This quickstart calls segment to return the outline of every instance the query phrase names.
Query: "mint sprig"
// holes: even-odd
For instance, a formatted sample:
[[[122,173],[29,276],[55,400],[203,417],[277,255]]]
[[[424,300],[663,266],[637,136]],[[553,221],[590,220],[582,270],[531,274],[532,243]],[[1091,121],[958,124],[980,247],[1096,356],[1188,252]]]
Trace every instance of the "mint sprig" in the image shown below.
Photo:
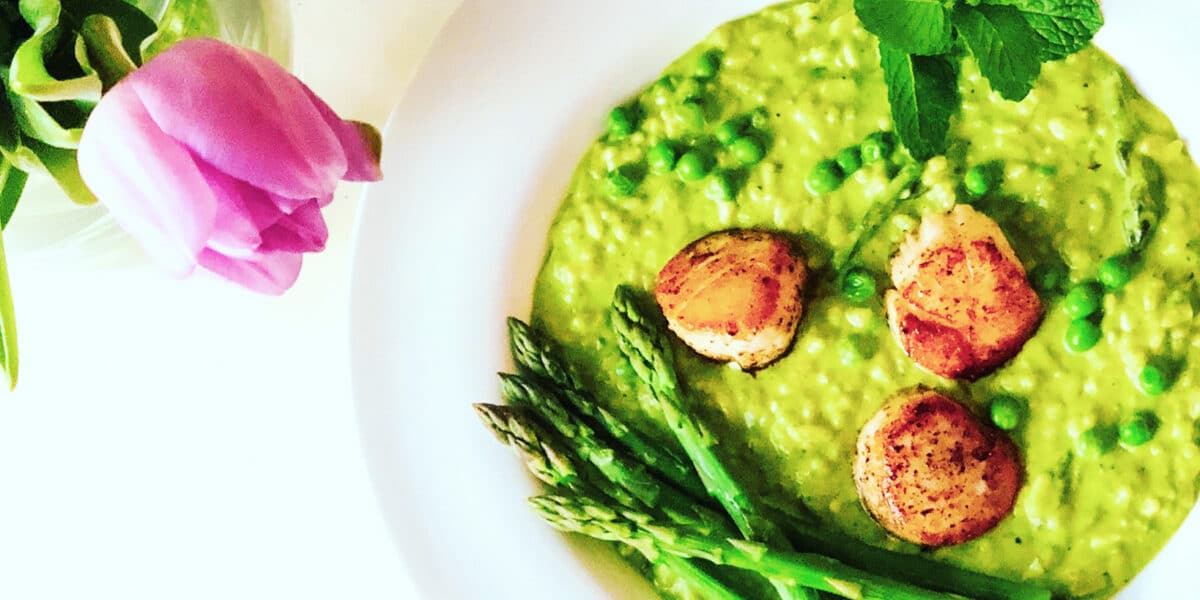
[[[941,0],[879,0],[871,1],[855,0],[856,14],[866,27],[883,41],[907,53],[922,55],[940,54],[949,51],[953,42],[950,18]]]
[[[881,62],[892,108],[896,127],[910,152],[917,160],[926,160],[936,153],[927,153],[922,149],[939,147],[944,144],[953,110],[960,102],[956,81],[957,75],[954,64],[942,56],[923,56],[910,54],[881,41],[880,46]]]
[[[958,66],[964,54],[973,54],[985,79],[1005,100],[1020,101],[1030,93],[1045,62],[1062,59],[1087,47],[1104,22],[1097,0],[854,0],[856,14],[866,29],[879,38],[881,63],[888,88],[893,120],[899,137],[914,158],[924,160],[946,151],[951,117],[962,105],[957,90]]]
[[[1099,4],[1094,0],[988,0],[987,4],[1007,6],[1011,6],[1019,10],[1028,23],[1046,42],[1041,55],[1043,61],[1057,60],[1071,55],[1085,48],[1104,23]]]
[[[1031,90],[1041,70],[1040,54],[1046,42],[1029,24],[1018,10],[1010,6],[981,5],[977,7],[959,5],[952,11],[952,22],[960,38],[976,59],[982,74],[990,83],[991,87],[1007,100],[1018,101],[1026,97]]]

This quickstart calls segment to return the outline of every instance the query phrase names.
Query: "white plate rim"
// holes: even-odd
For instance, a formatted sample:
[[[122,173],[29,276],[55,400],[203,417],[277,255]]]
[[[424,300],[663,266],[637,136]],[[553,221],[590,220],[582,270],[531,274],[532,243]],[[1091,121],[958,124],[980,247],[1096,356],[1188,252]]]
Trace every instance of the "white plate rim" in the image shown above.
[[[426,555],[429,547],[411,519],[397,518],[395,483],[388,471],[396,468],[394,449],[382,439],[378,421],[397,418],[396,407],[378,403],[378,357],[368,356],[376,348],[361,341],[370,334],[382,311],[370,300],[378,291],[378,267],[372,267],[370,233],[377,207],[382,203],[386,182],[369,187],[363,194],[355,224],[353,238],[351,298],[351,349],[354,392],[365,455],[379,501],[410,575],[426,598],[446,598],[446,580],[432,575],[445,565],[433,564]],[[1114,53],[1133,74],[1143,92],[1169,113],[1186,139],[1196,139],[1200,131],[1200,111],[1193,113],[1184,102],[1197,87],[1172,81],[1178,73],[1155,58],[1165,53],[1197,57],[1200,42],[1188,38],[1181,28],[1164,28],[1164,21],[1137,9],[1133,0],[1110,0],[1104,4],[1109,24],[1097,42]],[[1121,598],[1155,598],[1157,591],[1177,590],[1172,574],[1186,573],[1186,556],[1200,548],[1200,521],[1195,510],[1184,527],[1188,535],[1176,535],[1164,551]],[[446,46],[445,33],[460,23],[463,14],[486,8],[486,1],[467,1],[459,8],[427,56],[425,65],[390,119],[385,135],[390,151],[401,133],[396,130],[413,92],[426,84],[426,72]],[[573,571],[573,581],[581,582],[580,597],[601,597],[612,588],[597,582],[590,572]],[[649,77],[624,82],[624,93],[605,90],[615,102]],[[509,3],[508,11],[537,10],[536,1],[524,0]],[[622,7],[637,8],[641,3],[628,0],[607,3],[617,12]],[[1188,7],[1182,2],[1163,2],[1175,8],[1200,14],[1196,6]],[[527,480],[518,474],[519,469],[509,469],[505,476]],[[668,55],[653,67],[654,72],[674,56]],[[497,447],[492,452],[515,462]],[[544,238],[544,227],[532,233]],[[1147,30],[1159,33],[1148,38],[1144,34]],[[691,41],[700,41],[703,31]],[[498,332],[491,330],[492,343]],[[721,2],[702,2],[707,5]]]

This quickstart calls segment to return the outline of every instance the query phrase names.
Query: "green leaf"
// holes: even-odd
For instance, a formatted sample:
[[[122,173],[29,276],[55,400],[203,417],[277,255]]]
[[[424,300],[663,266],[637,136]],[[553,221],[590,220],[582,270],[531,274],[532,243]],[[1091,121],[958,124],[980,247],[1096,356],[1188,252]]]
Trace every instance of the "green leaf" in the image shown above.
[[[956,30],[978,62],[981,72],[995,90],[1004,98],[1011,101],[1019,101],[1027,96],[1040,74],[1041,62],[1039,55],[1046,43],[1031,27],[1017,9],[1010,6],[995,6],[983,5],[976,7],[957,5],[952,14],[952,20]]]
[[[65,128],[49,111],[47,107],[29,98],[16,93],[9,87],[8,92],[8,100],[13,111],[16,122],[23,134],[32,138],[41,140],[50,145],[62,148],[77,148],[82,135],[82,127]]]
[[[1068,56],[1085,48],[1103,25],[1104,21],[1099,4],[1096,0],[985,0],[986,4],[1011,6],[1019,10],[1027,22],[1046,42],[1038,57],[1044,61],[1057,60]]]
[[[47,67],[47,57],[53,53],[61,38],[60,20],[62,7],[59,0],[21,0],[20,5],[21,14],[34,31],[33,35],[19,46],[13,57],[9,79],[11,91],[34,101],[56,101],[78,99],[98,101],[101,95],[100,79],[86,75],[61,81],[51,75]]]
[[[76,151],[68,149],[54,147],[33,139],[24,139],[24,148],[34,156],[45,171],[74,203],[82,205],[94,205],[99,201],[90,190],[83,180],[79,170]]]
[[[7,376],[10,389],[14,388],[18,379],[19,363],[15,314],[2,238],[0,235],[0,366]],[[19,175],[14,176],[14,172],[10,170],[9,174],[4,177],[3,185],[0,185],[0,205],[15,205],[24,188],[24,179]]]
[[[27,173],[15,167],[8,160],[0,160],[0,229],[7,227],[24,190],[28,177]]]
[[[49,145],[23,133],[17,122],[17,117],[9,100],[14,96],[6,90],[0,93],[0,154],[4,159],[25,172],[44,174],[52,177],[68,197],[77,204],[88,205],[95,204],[97,200],[80,176],[75,151]],[[0,86],[4,80],[0,78]]]
[[[958,93],[956,67],[947,58],[939,56],[918,56],[907,53],[886,43],[880,42],[881,64],[887,86],[892,115],[899,137],[915,159],[926,160],[945,151],[951,116],[958,110],[961,102]]]
[[[115,21],[106,15],[90,15],[85,19],[80,34],[85,59],[79,62],[97,74],[101,81],[105,92],[111,89],[125,77],[137,70],[138,66],[123,48],[121,32]]]
[[[75,34],[81,31],[86,17],[93,15],[101,15],[109,17],[115,22],[121,33],[122,43],[127,54],[141,65],[141,45],[158,30],[158,26],[153,19],[136,7],[122,0],[61,0],[64,24]]]
[[[155,22],[137,8],[121,0],[20,0],[20,13],[33,30],[33,35],[18,47],[11,63],[10,86],[12,91],[33,101],[52,101],[81,100],[93,103],[98,101],[101,95],[101,82],[90,70],[72,62],[75,41],[86,19],[92,15],[104,15],[113,19],[120,31],[126,53],[136,59],[141,56],[140,49],[142,43],[158,30]],[[79,75],[60,80],[53,73],[71,72]]]
[[[939,0],[855,0],[854,5],[856,14],[867,30],[879,37],[881,41],[910,54],[927,55],[941,54],[949,50],[952,44],[951,26],[949,16],[943,2]]]
[[[158,32],[146,42],[142,50],[145,60],[149,60],[179,41],[191,37],[218,37],[220,33],[218,20],[209,0],[171,0],[159,22]]]

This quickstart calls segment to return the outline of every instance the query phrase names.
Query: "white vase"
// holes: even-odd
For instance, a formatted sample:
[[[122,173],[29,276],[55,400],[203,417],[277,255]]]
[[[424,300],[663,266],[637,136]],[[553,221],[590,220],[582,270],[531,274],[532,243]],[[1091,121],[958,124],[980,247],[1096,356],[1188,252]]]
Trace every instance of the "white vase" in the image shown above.
[[[11,221],[4,231],[4,242],[10,258],[62,268],[122,267],[143,263],[145,259],[136,243],[118,227],[103,206],[80,206],[71,202],[48,177],[32,175]],[[292,37],[291,14],[286,0],[209,0],[217,16],[223,40],[263,52],[289,69],[292,65]],[[129,0],[157,20],[161,17],[169,0]]]

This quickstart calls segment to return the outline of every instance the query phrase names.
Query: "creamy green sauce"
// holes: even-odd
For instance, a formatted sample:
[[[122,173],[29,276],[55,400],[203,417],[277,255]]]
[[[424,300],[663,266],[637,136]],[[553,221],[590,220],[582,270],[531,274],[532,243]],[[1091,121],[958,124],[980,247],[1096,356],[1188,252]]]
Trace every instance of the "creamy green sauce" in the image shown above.
[[[857,431],[892,393],[921,383],[942,389],[983,414],[992,395],[1007,392],[1027,400],[1030,411],[1013,436],[1022,451],[1028,476],[1013,514],[980,540],[930,553],[935,559],[1000,576],[1039,582],[1072,597],[1108,597],[1131,579],[1163,545],[1194,504],[1200,472],[1200,386],[1196,380],[1200,341],[1196,334],[1200,174],[1168,119],[1131,87],[1119,65],[1095,48],[1045,67],[1038,87],[1019,104],[995,96],[968,58],[960,82],[965,105],[953,125],[949,155],[930,162],[922,179],[930,191],[892,217],[863,252],[867,265],[883,277],[889,256],[922,216],[965,201],[958,184],[968,166],[997,160],[1004,167],[1002,198],[979,206],[1001,224],[1028,269],[1060,256],[1076,281],[1094,277],[1100,261],[1122,251],[1126,192],[1115,151],[1122,137],[1130,137],[1134,154],[1150,157],[1165,173],[1168,209],[1139,272],[1122,291],[1105,296],[1104,340],[1083,355],[1066,352],[1060,296],[1046,295],[1046,322],[1014,361],[972,385],[952,382],[923,373],[901,351],[889,333],[880,301],[855,307],[838,295],[828,266],[832,255],[852,243],[856,225],[888,181],[883,165],[866,166],[832,194],[815,198],[803,184],[815,163],[891,124],[875,41],[860,27],[847,0],[782,4],[722,27],[665,71],[683,76],[674,86],[652,84],[636,99],[644,115],[637,133],[619,141],[599,140],[584,156],[549,235],[549,250],[536,285],[534,321],[563,343],[609,403],[628,414],[640,414],[642,389],[624,365],[604,318],[614,289],[621,282],[652,289],[658,270],[684,245],[710,232],[739,226],[784,231],[798,236],[812,270],[805,315],[793,350],[776,364],[752,376],[699,357],[680,344],[675,351],[693,408],[720,434],[723,452],[752,488],[781,502],[801,502],[830,523],[872,544],[917,551],[887,536],[859,506],[851,473]],[[704,183],[685,184],[675,174],[647,174],[630,197],[614,198],[605,176],[622,165],[644,166],[646,149],[662,139],[706,146],[718,122],[762,108],[768,145],[766,160],[743,171],[735,202],[709,199]],[[1098,424],[1114,424],[1148,408],[1163,422],[1154,440],[1136,449],[1119,448],[1097,459],[1074,455],[1079,434]],[[1182,360],[1183,372],[1168,393],[1151,398],[1132,383],[1148,359]],[[689,131],[676,113],[681,101],[702,90],[709,123],[703,132]],[[717,77],[704,82],[688,78],[699,54],[714,50],[724,53]],[[737,167],[727,151],[716,152],[722,168]],[[868,352],[850,352],[852,338]]]

